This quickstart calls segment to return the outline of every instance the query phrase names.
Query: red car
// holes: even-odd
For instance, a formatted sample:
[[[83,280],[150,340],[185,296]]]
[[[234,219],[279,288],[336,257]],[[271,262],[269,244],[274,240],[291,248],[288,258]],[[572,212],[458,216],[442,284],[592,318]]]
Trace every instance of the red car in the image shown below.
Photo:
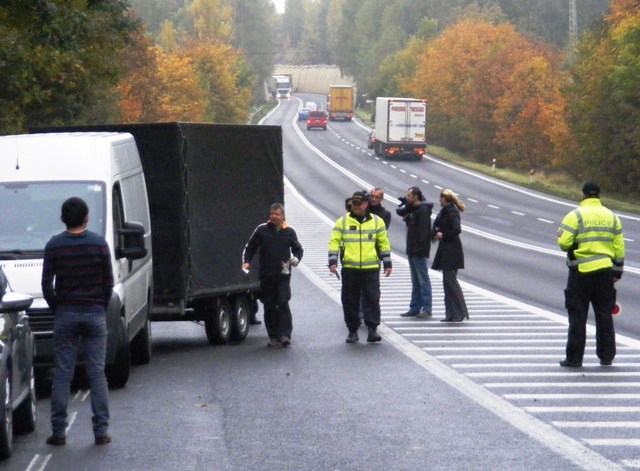
[[[327,114],[323,111],[309,111],[307,119],[307,129],[310,129],[316,127],[322,128],[323,130],[327,130]]]

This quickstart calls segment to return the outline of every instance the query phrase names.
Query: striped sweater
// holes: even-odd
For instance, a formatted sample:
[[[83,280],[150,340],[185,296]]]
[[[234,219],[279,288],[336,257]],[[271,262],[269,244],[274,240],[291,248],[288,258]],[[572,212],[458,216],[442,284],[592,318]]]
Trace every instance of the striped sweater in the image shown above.
[[[58,306],[72,307],[79,310],[89,312],[97,312],[107,308],[113,289],[114,282],[109,248],[105,239],[96,233],[87,230],[79,234],[72,234],[64,232],[51,238],[45,248],[42,278],[42,290],[44,298],[50,307],[55,310]]]

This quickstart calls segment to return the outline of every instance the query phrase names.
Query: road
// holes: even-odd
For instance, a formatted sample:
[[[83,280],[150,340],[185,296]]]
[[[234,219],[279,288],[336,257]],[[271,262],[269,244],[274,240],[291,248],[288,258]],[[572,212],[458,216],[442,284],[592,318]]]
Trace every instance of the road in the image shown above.
[[[560,314],[564,313],[563,289],[566,284],[565,256],[556,246],[556,230],[565,214],[578,204],[574,201],[563,200],[509,184],[454,166],[432,157],[419,162],[405,161],[387,161],[376,156],[366,146],[367,131],[355,123],[330,121],[329,130],[306,130],[303,123],[293,121],[299,102],[314,100],[324,106],[320,95],[301,95],[283,103],[267,121],[282,124],[284,131],[285,153],[285,173],[303,195],[326,214],[336,219],[344,207],[344,199],[356,188],[378,186],[384,187],[387,199],[384,205],[394,213],[398,196],[404,195],[408,186],[420,186],[428,199],[437,202],[441,188],[452,188],[468,206],[462,216],[466,269],[460,272],[460,279],[484,288]],[[640,271],[640,216],[619,213],[623,223],[626,242],[625,276],[617,285],[619,301],[623,307],[623,313],[616,321],[617,331],[640,339],[640,299],[636,288]],[[390,233],[393,247],[398,254],[404,253],[404,226],[395,213]]]
[[[553,234],[538,242],[534,233],[545,234],[545,223],[503,214],[506,202],[525,214],[546,214],[542,206],[558,204],[485,182],[431,159],[420,162],[383,163],[355,145],[355,138],[367,134],[353,123],[331,123],[329,131],[295,131],[295,100],[283,103],[268,120],[282,123],[285,151],[287,220],[297,229],[306,252],[301,264],[294,272],[292,285],[294,322],[293,348],[270,351],[264,326],[253,328],[244,343],[219,347],[208,345],[202,326],[191,323],[153,323],[153,358],[151,364],[134,368],[126,388],[110,391],[113,444],[97,448],[92,442],[88,391],[76,390],[71,403],[67,447],[47,447],[49,403],[47,397],[39,399],[37,432],[17,437],[14,455],[1,469],[33,471],[92,470],[363,470],[467,469],[484,470],[608,470],[640,468],[640,382],[640,343],[631,331],[618,336],[619,354],[613,367],[603,369],[596,364],[592,328],[583,369],[574,372],[559,368],[566,332],[564,314],[553,299],[565,284],[562,257],[545,252],[555,250]],[[383,342],[347,345],[339,298],[340,283],[326,270],[326,247],[332,220],[341,215],[345,197],[355,189],[382,182],[390,198],[403,194],[412,181],[424,187],[431,198],[437,197],[439,186],[453,186],[470,205],[463,215],[468,268],[461,277],[472,319],[456,326],[400,318],[408,303],[410,284],[403,253],[404,226],[396,217],[390,231],[395,251],[393,276],[382,281]],[[435,318],[443,316],[441,279],[433,272]],[[474,231],[484,232],[543,249],[537,251],[488,239]],[[631,266],[637,266],[637,251],[631,239]],[[637,276],[630,273],[621,281],[629,283]],[[569,209],[556,209],[558,219]],[[394,197],[384,203],[393,210]],[[306,147],[305,139],[319,150]]]

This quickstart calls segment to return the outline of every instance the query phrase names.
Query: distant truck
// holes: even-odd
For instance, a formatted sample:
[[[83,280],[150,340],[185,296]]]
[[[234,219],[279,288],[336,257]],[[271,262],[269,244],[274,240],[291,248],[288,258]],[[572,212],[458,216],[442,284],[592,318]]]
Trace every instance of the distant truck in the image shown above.
[[[291,75],[273,75],[272,78],[272,88],[274,92],[274,96],[277,98],[290,98],[292,90],[292,79]]]
[[[174,123],[41,128],[28,135],[0,137],[0,192],[3,202],[0,212],[0,262],[13,288],[34,296],[34,302],[28,312],[36,340],[36,366],[39,371],[53,365],[53,314],[42,297],[40,286],[44,246],[51,236],[64,230],[59,218],[61,204],[69,196],[80,196],[88,202],[90,209],[89,228],[105,236],[111,248],[116,286],[107,314],[107,377],[111,387],[123,387],[128,380],[130,363],[147,363],[151,357],[151,321],[203,321],[209,343],[222,344],[230,340],[242,340],[248,335],[250,319],[258,310],[259,284],[257,272],[242,272],[243,248],[256,226],[267,219],[269,204],[284,201],[282,136],[281,127]],[[253,149],[247,152],[248,141]]]
[[[350,121],[353,117],[354,99],[354,90],[352,85],[331,85],[327,99],[327,108],[329,120],[333,121],[338,120]]]
[[[384,156],[388,158],[397,158],[406,157],[421,160],[426,151],[427,113],[427,104],[425,100],[406,98],[377,97],[376,102],[375,127],[375,137],[374,150],[377,155]]]

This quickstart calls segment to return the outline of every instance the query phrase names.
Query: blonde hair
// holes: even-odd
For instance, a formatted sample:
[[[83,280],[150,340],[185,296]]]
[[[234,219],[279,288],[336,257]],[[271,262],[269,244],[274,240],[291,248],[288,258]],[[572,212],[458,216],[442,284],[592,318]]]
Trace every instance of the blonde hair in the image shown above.
[[[443,197],[448,203],[452,203],[457,207],[459,211],[463,212],[465,208],[465,204],[454,194],[452,190],[448,189],[443,189],[440,194],[440,197]]]

